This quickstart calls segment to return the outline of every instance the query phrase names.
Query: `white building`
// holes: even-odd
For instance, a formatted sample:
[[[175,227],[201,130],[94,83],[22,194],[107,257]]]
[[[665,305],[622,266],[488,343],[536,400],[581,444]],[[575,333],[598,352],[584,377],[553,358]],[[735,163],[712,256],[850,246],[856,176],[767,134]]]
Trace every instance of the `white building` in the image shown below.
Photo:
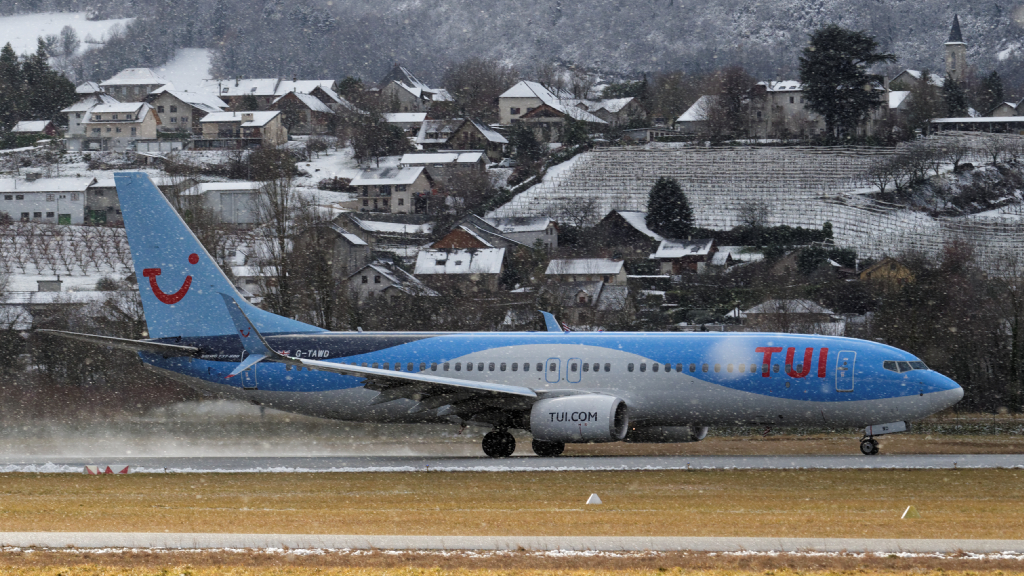
[[[96,178],[40,178],[29,180],[10,178],[0,179],[0,212],[6,213],[15,220],[56,224],[79,225],[84,224],[86,193],[88,187],[96,182]]]
[[[256,220],[255,205],[255,196],[260,187],[260,182],[236,181],[229,182],[202,183],[185,190],[182,195],[201,202],[203,207],[213,212],[222,223],[241,225],[253,224]]]
[[[627,277],[623,261],[601,258],[582,258],[580,259],[555,259],[550,261],[545,272],[546,279],[564,282],[603,282],[609,285],[626,285]]]
[[[65,133],[66,144],[69,151],[82,151],[83,142],[87,135],[85,123],[88,119],[90,111],[96,107],[101,105],[118,104],[117,100],[110,96],[100,93],[93,93],[86,96],[74,104],[60,111],[68,116],[68,127]]]

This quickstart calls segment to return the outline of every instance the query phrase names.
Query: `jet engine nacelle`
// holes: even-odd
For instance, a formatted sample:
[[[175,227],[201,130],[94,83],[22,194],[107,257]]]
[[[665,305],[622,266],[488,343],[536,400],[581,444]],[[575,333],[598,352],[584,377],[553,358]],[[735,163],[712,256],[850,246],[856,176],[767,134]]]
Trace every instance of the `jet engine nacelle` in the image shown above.
[[[628,410],[624,401],[616,397],[594,394],[581,395],[544,399],[534,403],[530,415],[530,430],[535,439],[549,441],[568,443],[593,442],[611,442],[620,441],[625,438],[628,426]]]
[[[687,426],[656,426],[637,428],[631,427],[626,438],[626,442],[645,443],[662,443],[695,442],[703,440],[708,434],[709,428],[695,425]]]

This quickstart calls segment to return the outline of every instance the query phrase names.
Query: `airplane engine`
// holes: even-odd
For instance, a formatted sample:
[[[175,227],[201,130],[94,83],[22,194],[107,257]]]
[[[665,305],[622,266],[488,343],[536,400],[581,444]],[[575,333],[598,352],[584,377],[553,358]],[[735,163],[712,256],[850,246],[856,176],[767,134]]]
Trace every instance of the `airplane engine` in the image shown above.
[[[626,442],[645,443],[662,443],[695,442],[703,440],[708,434],[709,428],[693,425],[688,426],[655,426],[639,428],[631,427],[626,438]]]
[[[589,394],[540,400],[533,404],[530,416],[530,430],[535,439],[550,442],[576,443],[585,442],[611,442],[620,441],[625,438],[628,426],[628,409],[624,401],[616,397],[594,394]]]

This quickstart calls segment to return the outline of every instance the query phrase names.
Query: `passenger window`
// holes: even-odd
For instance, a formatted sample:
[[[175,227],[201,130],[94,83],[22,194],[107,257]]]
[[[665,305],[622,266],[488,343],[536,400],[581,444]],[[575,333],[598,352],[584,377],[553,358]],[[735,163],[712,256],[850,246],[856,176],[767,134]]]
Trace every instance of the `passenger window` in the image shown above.
[[[492,362],[488,364],[488,370],[490,371],[494,371],[495,369],[495,363]]]
[[[437,371],[437,363],[431,363],[431,370],[433,371]]]
[[[540,372],[543,371],[543,364],[539,362],[537,363],[536,364],[536,371]]]
[[[419,366],[419,370],[423,372],[426,368],[426,364],[422,362],[421,362]],[[410,363],[410,370],[412,369],[412,365]]]
[[[909,362],[905,361],[899,361],[898,363],[900,371],[901,372],[908,372],[912,370],[912,369]]]
[[[518,363],[512,363],[511,366],[511,370],[514,372],[518,370]]]
[[[756,366],[755,364],[751,364],[750,367],[750,372],[752,373],[756,372]]]
[[[654,363],[652,366],[652,371],[654,372],[658,372],[659,370],[659,365],[658,363]]]
[[[385,370],[389,370],[390,368],[390,363],[384,363],[383,365],[383,369]]]
[[[471,362],[467,362],[466,366],[466,370],[468,371],[472,371],[473,369],[473,363]]]
[[[477,370],[479,371],[483,371],[484,369],[484,364],[483,362],[479,362],[477,365]]]
[[[669,363],[665,364],[665,372],[671,372],[672,367],[671,364],[667,364]],[[677,371],[681,371],[681,368],[680,370]]]
[[[803,364],[801,363],[802,364],[797,364],[796,368],[796,372],[798,373],[802,373],[803,371]]]
[[[407,364],[407,371],[409,372],[413,372],[414,370],[414,364],[410,362],[408,363]],[[421,365],[421,371],[422,369],[422,363]]]
[[[576,372],[577,370],[577,364],[574,362],[570,364],[570,371],[572,372]]]
[[[402,369],[401,364],[400,362],[396,362],[394,365],[394,369],[397,371],[401,371]]]
[[[524,372],[528,372],[530,369],[530,364],[528,363],[524,363],[523,366],[523,370]]]
[[[633,363],[629,363],[627,366],[627,371],[629,372],[633,372],[634,370],[634,365]]]
[[[449,371],[450,365],[450,364],[446,362],[446,363],[443,364],[443,370],[445,371]]]
[[[610,363],[606,363],[604,366],[604,371],[606,372],[610,372],[611,368],[611,367]]]
[[[504,362],[500,364],[500,371],[506,371],[507,366]]]
[[[689,372],[694,373],[696,370],[696,364],[692,363],[689,366]]]
[[[707,373],[709,370],[709,365],[705,363],[703,364],[702,365],[702,372]]]
[[[589,370],[589,366],[591,366],[587,363],[583,363],[582,366],[582,371],[584,372],[588,372]]]
[[[727,367],[727,371],[728,373],[732,373],[734,369],[734,368],[733,364],[728,364]]]
[[[549,364],[549,370],[550,372],[554,372],[557,371],[557,363],[553,362]]]
[[[718,374],[721,370],[721,365],[716,363],[714,367],[714,371]]]
[[[745,364],[738,364],[737,367],[739,372],[741,373],[745,372],[746,366]]]
[[[372,368],[376,369],[378,368],[378,364],[379,363],[375,362],[372,364]]]
[[[461,371],[461,366],[462,366],[461,362],[459,362],[455,364],[455,371]]]
[[[774,373],[778,373],[780,370],[780,368],[778,364],[774,364],[776,365],[773,365],[773,371]]]
[[[368,363],[366,362],[364,362],[360,365],[365,368],[368,367]]]

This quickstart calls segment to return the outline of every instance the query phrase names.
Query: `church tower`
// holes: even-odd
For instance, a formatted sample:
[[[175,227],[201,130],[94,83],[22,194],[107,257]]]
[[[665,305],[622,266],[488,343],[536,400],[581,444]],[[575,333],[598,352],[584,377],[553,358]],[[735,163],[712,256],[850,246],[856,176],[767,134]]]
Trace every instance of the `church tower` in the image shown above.
[[[963,40],[958,15],[955,15],[950,33],[949,38],[945,45],[946,67],[946,75],[958,83],[962,83],[966,72],[966,53],[967,45]]]

